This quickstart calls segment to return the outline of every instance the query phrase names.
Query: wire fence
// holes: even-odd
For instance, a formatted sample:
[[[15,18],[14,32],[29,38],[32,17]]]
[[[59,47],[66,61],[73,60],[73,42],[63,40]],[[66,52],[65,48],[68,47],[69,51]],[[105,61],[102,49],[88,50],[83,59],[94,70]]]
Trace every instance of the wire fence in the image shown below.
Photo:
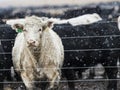
[[[92,66],[94,67],[67,67],[57,68],[55,68],[59,70],[59,69],[63,70],[61,69],[89,69],[87,68],[91,69],[89,68],[95,69],[99,69],[101,67],[96,67]],[[116,68],[120,68],[120,66],[104,66],[104,68],[109,68],[113,69]],[[55,69],[53,68],[36,68],[36,70],[47,69]],[[11,69],[0,69],[0,71],[11,71]],[[15,69],[13,69],[18,71],[19,70],[21,71],[24,70],[32,70],[30,69]]]
[[[62,83],[67,82],[65,83],[70,82],[98,82],[111,81],[119,81],[120,79],[79,79],[75,80],[61,80],[58,82],[64,82]],[[9,82],[0,82],[1,83],[9,83],[13,84],[11,83],[17,84],[18,83],[19,84],[24,82],[20,81],[16,81],[18,82],[11,81],[13,82],[7,81]],[[31,83],[40,83],[43,82],[41,83],[50,82],[52,81],[34,81]],[[59,81],[54,81],[57,82]]]
[[[111,38],[120,37],[120,35],[100,35],[96,36],[76,36],[72,37],[74,36],[70,37],[60,37],[63,39],[79,39],[92,38]],[[16,39],[0,39],[0,41],[14,41]]]
[[[120,48],[106,48],[102,49],[83,49],[71,50],[64,50],[64,52],[81,52],[86,51],[84,52],[91,51],[119,51],[120,49]],[[0,54],[12,54],[12,52],[0,52]],[[36,51],[36,53],[37,53],[37,52]]]
[[[104,81],[116,81],[120,80],[120,79],[116,78],[118,79],[85,79],[71,80],[60,80],[60,82],[89,82]],[[77,52],[86,51],[84,52],[91,51],[110,51],[108,50],[113,51],[119,51],[120,49],[120,48],[106,48],[100,49],[102,48],[98,48],[94,49],[84,49],[70,50],[65,50],[65,52]],[[109,38],[116,37],[120,37],[120,35],[105,35],[99,36],[101,35],[97,36],[79,36],[75,37],[77,36],[73,37],[60,37],[63,39],[76,39],[91,38]],[[79,69],[94,68],[100,68],[98,67],[64,67],[60,69]],[[7,81],[8,82],[4,81],[6,82],[0,82],[1,83],[12,83],[10,84],[15,83],[20,83],[18,84],[23,83],[22,81],[18,82],[20,81],[14,81],[16,82],[12,81],[13,82]],[[115,68],[120,68],[119,66],[104,66],[104,68],[112,68],[110,69]],[[0,41],[13,41],[16,39],[0,39]],[[10,27],[10,25],[4,24],[2,25],[0,25],[0,28],[5,27]],[[100,23],[108,23],[113,22],[118,23],[115,21],[106,21],[104,22],[97,22]],[[45,82],[51,82],[49,81],[33,81],[34,83]],[[0,54],[11,54],[11,52],[0,52]],[[11,71],[11,69],[0,69],[0,71]],[[68,25],[69,26],[65,25],[67,26],[63,25],[66,27],[70,26]],[[39,69],[44,69],[42,68],[36,68]],[[49,69],[53,69],[51,68],[46,68]],[[19,69],[15,69],[13,70],[17,70]],[[20,69],[18,70],[22,70],[24,69]],[[55,68],[58,69],[60,68]],[[57,27],[59,27],[58,25]],[[57,80],[56,82],[58,82]]]

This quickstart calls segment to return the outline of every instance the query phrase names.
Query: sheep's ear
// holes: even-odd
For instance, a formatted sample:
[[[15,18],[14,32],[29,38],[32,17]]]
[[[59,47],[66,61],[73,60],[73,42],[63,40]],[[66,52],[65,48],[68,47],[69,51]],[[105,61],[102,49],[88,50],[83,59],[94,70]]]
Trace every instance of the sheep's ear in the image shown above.
[[[23,30],[23,25],[21,24],[14,24],[13,27],[16,31],[17,33],[21,33]]]
[[[43,24],[43,30],[45,30],[47,28],[52,28],[53,26],[53,21],[45,21]]]
[[[23,29],[23,24],[24,26],[25,19],[10,19],[12,20],[7,20],[6,23],[7,24],[11,26],[12,28],[16,30],[17,29]]]
[[[47,27],[52,28],[53,26],[53,21],[48,21],[47,23]]]
[[[23,25],[21,24],[14,24],[13,27],[15,29],[23,29]]]

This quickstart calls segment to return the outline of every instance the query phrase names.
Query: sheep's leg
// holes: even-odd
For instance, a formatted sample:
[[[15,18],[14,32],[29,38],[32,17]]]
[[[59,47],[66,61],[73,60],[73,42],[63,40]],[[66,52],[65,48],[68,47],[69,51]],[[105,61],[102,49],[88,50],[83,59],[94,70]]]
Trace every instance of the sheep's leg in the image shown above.
[[[23,81],[27,89],[28,90],[33,90],[34,86],[32,81],[34,80],[28,76],[26,72],[22,72],[21,75]],[[30,76],[30,73],[29,74]]]
[[[58,71],[57,71],[55,72],[54,72],[50,75],[49,76],[47,75],[49,82],[50,80],[49,84],[49,88],[50,90],[53,89],[57,88],[60,80],[60,75]]]

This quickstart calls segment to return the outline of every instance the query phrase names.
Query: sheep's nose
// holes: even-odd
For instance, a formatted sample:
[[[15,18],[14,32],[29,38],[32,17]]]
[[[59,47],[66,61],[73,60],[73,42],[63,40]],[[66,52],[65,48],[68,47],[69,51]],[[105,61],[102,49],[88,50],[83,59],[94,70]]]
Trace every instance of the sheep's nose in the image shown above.
[[[26,42],[30,45],[35,45],[35,41],[33,40],[29,40]]]

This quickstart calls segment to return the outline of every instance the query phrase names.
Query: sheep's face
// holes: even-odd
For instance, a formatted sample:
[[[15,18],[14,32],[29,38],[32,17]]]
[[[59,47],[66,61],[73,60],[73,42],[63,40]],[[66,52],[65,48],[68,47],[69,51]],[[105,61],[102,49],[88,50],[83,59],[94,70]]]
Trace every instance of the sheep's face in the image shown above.
[[[53,22],[40,20],[40,17],[39,19],[31,17],[30,17],[26,19],[24,25],[19,24],[15,24],[14,27],[18,29],[21,29],[23,34],[24,34],[24,37],[26,41],[26,45],[29,47],[38,47],[40,44],[43,32],[44,32],[47,27],[50,28],[52,23]]]
[[[23,29],[24,36],[26,41],[27,46],[29,47],[33,46],[38,47],[40,43],[42,35],[43,29],[44,28],[40,25],[35,25],[33,24],[29,25],[31,24],[26,24]]]

